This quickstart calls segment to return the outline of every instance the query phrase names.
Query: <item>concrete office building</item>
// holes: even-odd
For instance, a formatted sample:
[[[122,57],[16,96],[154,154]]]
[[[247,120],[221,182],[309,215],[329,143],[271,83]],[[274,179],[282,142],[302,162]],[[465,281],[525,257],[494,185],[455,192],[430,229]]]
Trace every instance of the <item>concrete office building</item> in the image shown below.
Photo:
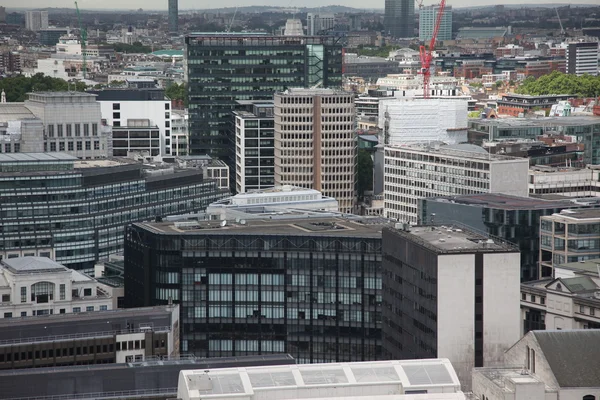
[[[179,354],[178,344],[180,327],[179,314],[179,306],[175,305],[166,306],[96,312],[85,312],[75,315],[71,314],[49,315],[32,318],[17,318],[0,320],[0,370],[48,367],[139,362],[159,356],[171,357]]]
[[[53,46],[57,45],[60,41],[61,37],[69,34],[69,28],[47,28],[38,30],[40,37],[39,41],[41,45],[48,46]]]
[[[25,11],[25,29],[36,32],[42,29],[48,29],[48,11]]]
[[[599,74],[599,42],[588,42],[568,43],[566,50],[566,72],[569,74],[574,74],[578,76],[586,74],[595,76]]]
[[[540,217],[554,214],[566,209],[582,208],[586,205],[566,200],[553,200],[549,201],[526,197],[519,197],[498,193],[485,193],[468,195],[425,198],[419,200],[419,223],[434,223],[460,226],[465,225],[474,230],[488,234],[517,245],[521,252],[521,281],[527,281],[539,279],[540,231]]]
[[[597,200],[589,197],[600,197],[600,172],[598,166],[588,164],[587,168],[565,167],[551,167],[541,166],[531,167],[529,173],[529,190],[530,196],[541,198],[556,196],[561,196],[574,199],[581,198],[581,201],[595,202]]]
[[[241,111],[234,112],[235,126],[236,160],[235,164],[236,184],[236,193],[243,193],[250,191],[264,189],[275,185],[274,128],[273,103],[254,103],[253,112]]]
[[[128,152],[144,152],[151,156],[171,156],[171,102],[165,95],[163,89],[150,88],[140,89],[128,88],[126,89],[107,89],[90,92],[96,94],[96,99],[100,105],[103,120],[112,127],[113,135],[113,151],[112,156],[127,156]]]
[[[580,262],[590,259],[600,258],[600,209],[583,209],[581,210],[564,210],[559,213],[542,217],[540,221],[540,277],[554,277],[554,266],[567,263]]]
[[[349,213],[353,211],[355,198],[354,188],[356,157],[356,142],[354,126],[355,114],[353,94],[329,89],[292,89],[275,94],[275,185],[291,185],[314,189],[338,200],[340,212]]]
[[[439,6],[435,5],[420,8],[419,13],[419,41],[429,42],[433,35],[439,12]],[[437,41],[452,40],[452,6],[446,6],[443,13],[437,37]]]
[[[171,112],[171,155],[176,157],[179,156],[184,156],[188,155],[189,142],[188,119],[189,115],[187,110],[177,110],[173,109]]]
[[[0,154],[0,220],[0,256],[7,258],[23,256],[47,256],[68,267],[76,269],[92,268],[96,261],[123,250],[123,229],[126,224],[136,221],[147,220],[171,214],[202,211],[210,204],[227,195],[227,191],[218,189],[215,181],[203,179],[202,172],[194,169],[165,169],[161,170],[132,161],[124,160],[110,160],[80,161],[76,158],[63,153],[19,153],[15,154]]]
[[[273,215],[269,218],[234,221],[193,221],[132,224],[127,230],[125,252],[126,303],[128,307],[167,303],[171,299],[182,306],[182,324],[181,351],[201,357],[212,357],[288,353],[300,362],[311,363],[381,360],[381,327],[380,323],[381,279],[381,230],[385,221],[360,217],[351,218],[310,216],[294,213],[294,215]]]
[[[112,309],[113,300],[110,294],[102,290],[94,279],[77,271],[71,270],[46,257],[19,257],[0,260],[0,292],[2,299],[0,306],[0,318],[7,318],[59,314],[86,311],[99,311]]]
[[[410,0],[385,0],[385,7],[384,24],[385,32],[396,38],[408,38],[415,37],[414,31],[415,17],[414,12],[415,2]]]
[[[241,368],[227,368],[200,370],[187,370],[180,373],[178,385],[177,398],[184,400],[206,400],[213,399],[234,400],[239,398],[272,400],[287,399],[304,399],[311,398],[319,400],[334,399],[349,399],[364,400],[368,399],[389,400],[402,398],[407,400],[423,398],[423,393],[428,393],[427,398],[442,400],[465,400],[465,396],[460,390],[460,384],[451,363],[446,359],[423,360],[382,361],[358,363],[312,364]]]
[[[398,146],[389,146],[385,147],[384,192],[384,216],[406,223],[415,224],[424,222],[419,221],[418,200],[422,198],[487,193],[499,193],[527,197],[528,193],[527,178],[529,164],[528,159],[488,154],[484,149],[469,145],[447,146],[414,145],[402,147]]]
[[[173,34],[177,34],[179,32],[178,15],[178,0],[168,0],[168,17],[169,33]]]
[[[520,254],[515,246],[477,234],[471,231],[431,225],[414,227],[408,230],[387,227],[383,229],[383,300],[382,315],[383,343],[385,356],[391,359],[448,358],[452,363],[465,391],[471,389],[471,372],[474,367],[490,366],[502,360],[504,352],[520,338],[519,284],[520,280]]]
[[[307,35],[311,36],[326,35],[335,28],[335,14],[325,14],[307,13]]]
[[[311,87],[318,84],[324,87],[341,87],[342,75],[342,47],[338,37],[309,37],[273,36],[257,33],[215,33],[213,34],[195,34],[187,36],[184,54],[185,78],[188,83],[190,142],[190,154],[207,154],[226,160],[233,167],[235,149],[233,137],[231,112],[235,109],[238,100],[272,100],[274,93],[283,91],[290,87]]]
[[[536,331],[530,332],[518,341],[505,353],[503,362],[496,367],[484,368],[476,368],[473,372],[473,395],[478,399],[501,400],[516,400],[539,399],[556,400],[560,399],[577,400],[596,400],[600,395],[600,348],[597,344],[600,340],[600,330],[557,330],[553,331]]]

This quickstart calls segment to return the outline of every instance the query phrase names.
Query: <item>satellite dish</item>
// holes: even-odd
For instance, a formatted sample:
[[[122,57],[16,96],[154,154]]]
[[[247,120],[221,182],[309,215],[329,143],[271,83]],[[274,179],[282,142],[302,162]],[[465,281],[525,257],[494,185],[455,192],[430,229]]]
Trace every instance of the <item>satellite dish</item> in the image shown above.
[[[223,220],[220,224],[221,227],[225,227],[227,225],[227,221],[225,220]]]

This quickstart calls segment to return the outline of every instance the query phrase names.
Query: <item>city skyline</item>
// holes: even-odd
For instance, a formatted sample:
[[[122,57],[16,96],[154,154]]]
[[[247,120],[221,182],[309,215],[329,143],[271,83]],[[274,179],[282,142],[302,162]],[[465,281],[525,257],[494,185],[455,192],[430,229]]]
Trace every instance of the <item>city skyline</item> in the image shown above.
[[[134,0],[127,2],[125,7],[122,1],[114,0],[107,0],[99,4],[90,0],[80,0],[79,4],[81,9],[100,9],[104,10],[119,9],[128,10],[141,8],[147,10],[168,10],[168,0]],[[216,8],[231,7],[271,6],[284,8],[287,6],[274,0],[248,0],[244,1],[232,0],[224,0],[217,4],[213,3],[199,4],[191,0],[180,0],[179,5],[180,10],[193,9],[199,10]],[[73,8],[72,0],[53,0],[50,6],[46,0],[28,0],[28,7],[23,7],[23,3],[16,0],[6,0],[3,6],[9,8],[27,9],[44,8]],[[552,5],[565,5],[570,4],[564,0],[546,0],[540,5],[531,2],[523,3],[516,0],[480,0],[476,6],[508,5],[513,6],[532,6],[540,7],[545,4]],[[365,9],[364,3],[358,0],[350,0],[340,1],[335,4],[324,5],[316,0],[311,0],[304,3],[301,7],[317,7],[342,6]],[[454,0],[449,4],[456,8],[475,6],[468,0]],[[598,0],[578,0],[576,5],[596,5]],[[384,9],[384,1],[380,1],[378,5],[369,9]],[[426,1],[424,5],[431,5],[437,3]],[[295,6],[289,3],[289,9]]]

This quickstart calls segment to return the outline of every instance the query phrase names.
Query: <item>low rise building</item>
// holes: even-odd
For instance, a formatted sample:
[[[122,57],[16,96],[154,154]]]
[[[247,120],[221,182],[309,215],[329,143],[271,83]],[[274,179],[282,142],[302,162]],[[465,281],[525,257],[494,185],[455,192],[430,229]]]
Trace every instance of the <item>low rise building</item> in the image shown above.
[[[600,196],[600,171],[598,167],[592,165],[585,168],[536,166],[529,169],[529,195],[541,198],[555,196],[562,196],[565,198],[575,198],[596,197]]]
[[[502,96],[502,99],[498,100],[498,113],[517,117],[537,110],[549,112],[552,106],[558,102],[563,101],[576,96],[572,95],[542,95],[538,96],[526,95],[508,94]]]
[[[360,56],[355,53],[346,53],[344,56],[344,74],[347,76],[356,76],[364,78],[366,80],[375,81],[379,78],[387,76],[389,74],[397,74],[402,72],[400,67],[399,62],[382,57],[368,56]]]
[[[186,156],[189,152],[189,133],[188,128],[189,118],[187,110],[181,110],[173,109],[171,113],[171,155],[176,157],[179,156]]]

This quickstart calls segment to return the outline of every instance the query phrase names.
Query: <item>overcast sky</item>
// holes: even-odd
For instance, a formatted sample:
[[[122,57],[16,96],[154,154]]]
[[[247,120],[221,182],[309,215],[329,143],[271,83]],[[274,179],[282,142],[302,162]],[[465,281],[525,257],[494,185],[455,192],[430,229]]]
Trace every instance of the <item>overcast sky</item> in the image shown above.
[[[301,1],[295,0],[225,0],[215,1],[179,0],[179,9],[206,9],[210,8],[261,5],[274,5],[284,7],[290,6],[303,7],[316,7],[328,4],[334,4],[359,8],[384,8],[384,0],[369,2],[362,0],[334,0],[330,2],[321,0],[305,0]],[[139,8],[148,9],[166,9],[168,0],[77,0],[81,9],[101,8],[106,9],[135,9]],[[1,5],[7,7],[65,7],[69,8],[74,7],[74,2],[70,0],[4,0]],[[477,5],[513,4],[534,4],[540,1],[532,0],[451,0],[447,3],[456,7],[461,7]],[[556,3],[569,4],[570,0],[541,0],[545,4]],[[598,0],[576,0],[572,3],[583,4],[598,4]],[[439,3],[439,0],[425,0],[423,4],[427,5]]]

